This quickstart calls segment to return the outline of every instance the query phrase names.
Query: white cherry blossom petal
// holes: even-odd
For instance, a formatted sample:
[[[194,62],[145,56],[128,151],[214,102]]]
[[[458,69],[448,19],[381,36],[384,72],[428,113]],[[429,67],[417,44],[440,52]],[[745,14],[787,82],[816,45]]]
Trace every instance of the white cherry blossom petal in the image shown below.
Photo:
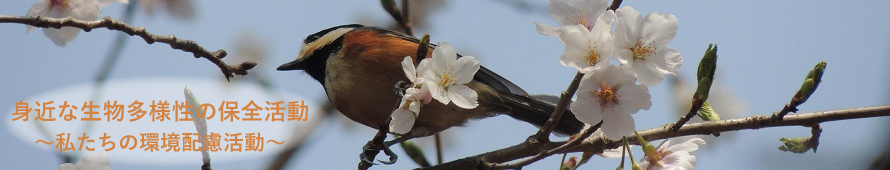
[[[652,67],[647,67],[650,65],[644,61],[636,60],[633,62],[635,66],[628,69],[636,74],[637,79],[640,83],[651,87],[659,84],[664,79],[664,75],[659,71],[653,69]],[[656,69],[658,68],[653,68]]]
[[[619,103],[623,103],[619,109],[621,109],[621,112],[634,114],[641,110],[649,110],[652,104],[651,100],[651,96],[648,92],[648,88],[643,85],[633,85],[626,85],[617,90],[616,94],[617,93],[623,97],[619,98]]]
[[[577,119],[583,123],[591,125],[596,124],[603,120],[602,107],[598,104],[593,103],[599,103],[598,99],[594,97],[587,95],[579,95],[578,100],[574,102],[570,105],[570,109]]]
[[[652,63],[656,67],[662,70],[664,74],[674,74],[678,73],[684,59],[677,50],[670,48],[660,48],[655,51],[655,53],[665,56],[663,57],[657,57],[647,58],[648,62]]]
[[[427,81],[425,86],[429,88],[430,92],[432,98],[444,104],[448,105],[451,101],[450,96],[449,98],[448,91],[443,87],[439,86],[435,79],[431,79]]]
[[[694,138],[681,143],[667,147],[666,150],[676,151],[691,152],[696,151],[699,147],[699,145],[704,145],[707,143],[702,139],[698,138]]]
[[[412,128],[414,124],[416,118],[414,113],[407,109],[400,109],[395,109],[391,115],[392,119],[390,123],[390,132],[398,134],[404,134],[409,132]]]
[[[433,70],[440,72],[447,69],[445,68],[453,65],[457,57],[456,53],[452,46],[446,42],[440,42],[438,46],[433,51],[433,55],[432,59],[435,64],[431,65]]]
[[[550,0],[550,10],[549,12],[550,16],[557,20],[561,25],[573,25],[579,23],[572,23],[574,19],[572,16],[579,10],[576,6],[577,1],[573,0]]]
[[[616,47],[621,48],[629,46],[632,46],[635,41],[633,41],[639,38],[638,28],[640,13],[628,5],[615,11],[616,16],[618,21],[615,31],[615,44],[623,47]]]
[[[567,48],[570,46],[574,48],[587,48],[589,43],[591,43],[591,39],[590,32],[587,28],[582,25],[568,25],[561,28],[559,36],[562,41],[566,44]]]
[[[426,59],[421,60],[419,64],[417,65],[416,72],[419,76],[417,77],[423,77],[421,76],[419,75],[421,74],[431,69],[430,62],[431,64],[431,59],[428,58]]]
[[[474,77],[476,73],[481,67],[479,61],[473,57],[469,56],[464,56],[457,59],[453,67],[455,71],[454,74],[457,75],[455,84],[465,84],[471,82]]]
[[[534,22],[535,25],[538,32],[539,33],[546,36],[558,36],[560,32],[560,28],[558,27],[552,26],[537,22]]]
[[[430,92],[429,86],[421,86],[419,91],[416,97],[417,100],[424,104],[428,104],[432,100],[432,96]],[[420,111],[416,112],[419,113],[419,112]]]
[[[478,96],[477,92],[471,89],[465,85],[455,85],[450,87],[449,92],[449,97],[454,104],[462,108],[469,109],[475,108],[479,105],[477,100]]]
[[[577,2],[577,7],[580,8],[581,15],[588,19],[585,19],[586,23],[580,23],[588,26],[594,26],[597,19],[599,19],[601,15],[605,12],[608,6],[608,0],[582,0],[579,2]]]
[[[618,109],[614,107],[607,107],[603,110],[607,113],[603,114],[604,119],[602,127],[601,127],[606,137],[611,140],[619,140],[623,137],[629,135],[633,133],[635,129],[635,124],[633,118],[631,114],[619,113]]]
[[[668,14],[656,13],[652,13],[643,18],[643,23],[647,23],[642,25],[640,36],[644,37],[643,42],[647,44],[652,44],[656,46],[664,46],[668,43],[673,40],[677,32],[678,26],[678,21],[676,17],[672,15]]]
[[[607,24],[612,25],[613,25],[615,21],[617,18],[617,16],[615,12],[611,10],[607,10],[601,15],[599,20],[600,20]]]
[[[411,57],[406,56],[401,63],[401,65],[405,74],[406,77],[412,82],[416,82],[417,76],[415,68],[414,63]]]

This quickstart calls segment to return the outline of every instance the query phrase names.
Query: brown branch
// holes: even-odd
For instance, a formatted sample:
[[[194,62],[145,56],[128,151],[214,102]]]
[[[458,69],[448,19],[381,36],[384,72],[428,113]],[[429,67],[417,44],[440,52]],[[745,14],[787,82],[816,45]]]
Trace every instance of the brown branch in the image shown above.
[[[773,120],[778,121],[783,119],[785,115],[786,115],[791,112],[797,112],[798,110],[798,106],[804,103],[803,101],[799,100],[799,96],[801,95],[801,91],[798,91],[794,96],[790,102],[788,104],[784,105],[783,109],[778,112],[774,113],[772,116]]]
[[[443,159],[443,147],[441,133],[436,133],[434,136],[435,145],[437,158],[437,164],[441,164],[444,162]]]
[[[412,27],[408,17],[408,12],[409,12],[407,0],[404,0],[402,10],[400,11],[394,1],[395,0],[382,0],[382,5],[385,11],[395,20],[396,20],[400,28],[404,30],[406,34],[414,36],[413,35]]]
[[[620,4],[624,1],[622,0],[613,0],[612,4],[611,5],[608,9],[613,11],[618,9],[620,6]]]
[[[583,78],[584,74],[580,72],[577,72],[573,80],[565,91],[563,91],[554,111],[551,115],[549,119],[544,123],[537,133],[529,137],[532,143],[540,142],[538,143],[545,143],[549,142],[549,136],[559,121],[562,115],[565,111],[569,102],[576,92],[580,83],[581,79]]]
[[[674,131],[677,131],[693,117],[694,117],[699,110],[700,110],[703,105],[705,101],[698,98],[698,92],[695,92],[697,93],[693,95],[693,102],[691,107],[688,113],[680,117],[678,121],[673,124],[670,128]]]
[[[529,158],[513,163],[496,164],[490,167],[493,169],[521,169],[521,167],[528,165],[550,156],[554,154],[562,153],[569,149],[569,147],[576,147],[584,140],[590,136],[594,132],[601,127],[603,121],[599,121],[601,122],[591,127],[584,130],[580,135],[564,144],[558,147],[549,150],[545,150]],[[565,158],[565,154],[563,158]]]
[[[410,12],[409,0],[402,0],[402,10],[401,12],[403,21],[399,22],[406,31],[406,33],[413,36],[413,22],[411,21]]]
[[[890,116],[890,105],[875,106],[805,113],[787,116],[782,120],[775,123],[770,116],[758,115],[745,118],[708,122],[704,122],[685,125],[676,132],[671,132],[668,125],[639,132],[642,138],[649,141],[681,136],[698,135],[704,135],[722,132],[785,126],[812,126],[820,123],[832,121],[855,119],[877,117]],[[542,148],[531,144],[526,141],[516,145],[501,149],[477,155],[464,158],[427,168],[418,168],[427,170],[442,169],[482,169],[493,166],[494,163],[501,163],[535,155],[544,150],[549,150],[564,145],[567,141],[548,143],[544,144]],[[565,152],[587,152],[600,153],[604,150],[617,148],[622,143],[610,141],[602,137],[595,138],[597,139],[584,141],[580,146],[567,149]],[[628,136],[628,140],[633,144],[640,145],[635,136]]]
[[[247,71],[256,66],[256,63],[249,61],[244,62],[238,65],[228,65],[221,60],[227,55],[226,51],[220,49],[214,52],[210,52],[193,41],[189,40],[179,39],[172,35],[164,36],[153,34],[146,31],[144,27],[134,27],[123,22],[106,17],[100,20],[94,21],[84,21],[71,18],[57,19],[59,18],[48,18],[36,16],[30,17],[0,15],[0,23],[17,23],[29,25],[36,27],[49,28],[74,27],[89,32],[93,29],[98,28],[103,28],[123,32],[131,36],[138,36],[142,38],[149,44],[157,42],[168,44],[174,49],[178,49],[187,52],[193,53],[194,57],[199,58],[204,58],[218,66],[227,80],[235,75],[246,75]]]

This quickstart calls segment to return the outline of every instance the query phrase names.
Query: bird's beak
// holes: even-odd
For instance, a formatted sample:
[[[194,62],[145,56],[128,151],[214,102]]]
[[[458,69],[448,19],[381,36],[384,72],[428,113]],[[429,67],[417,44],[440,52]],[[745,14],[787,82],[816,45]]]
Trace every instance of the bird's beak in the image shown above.
[[[295,60],[281,65],[276,69],[280,71],[297,70],[302,69],[301,64],[302,66],[301,60]]]

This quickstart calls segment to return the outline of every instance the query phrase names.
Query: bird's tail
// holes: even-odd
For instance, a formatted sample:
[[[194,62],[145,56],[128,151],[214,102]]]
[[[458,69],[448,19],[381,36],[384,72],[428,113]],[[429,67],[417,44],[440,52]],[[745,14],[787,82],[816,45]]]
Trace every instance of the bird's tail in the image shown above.
[[[516,119],[531,123],[539,127],[543,125],[549,118],[554,111],[559,97],[548,95],[520,95],[509,93],[501,93],[501,95],[506,102],[508,106],[512,109],[508,115]],[[564,135],[571,135],[579,133],[584,127],[584,123],[580,122],[568,108],[562,115],[559,122],[554,129],[554,132]]]

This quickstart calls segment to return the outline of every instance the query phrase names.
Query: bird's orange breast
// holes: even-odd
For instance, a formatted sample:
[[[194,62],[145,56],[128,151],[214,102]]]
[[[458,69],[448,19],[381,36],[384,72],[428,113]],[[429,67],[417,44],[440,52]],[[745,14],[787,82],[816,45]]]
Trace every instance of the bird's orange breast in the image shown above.
[[[329,97],[338,110],[351,119],[362,124],[375,128],[386,121],[400,98],[394,93],[394,86],[399,81],[409,82],[402,69],[400,63],[407,55],[415,59],[418,44],[396,37],[387,36],[370,30],[357,30],[344,35],[343,45],[341,49],[342,56],[332,57],[328,63],[326,84]],[[432,56],[429,52],[427,56]]]

